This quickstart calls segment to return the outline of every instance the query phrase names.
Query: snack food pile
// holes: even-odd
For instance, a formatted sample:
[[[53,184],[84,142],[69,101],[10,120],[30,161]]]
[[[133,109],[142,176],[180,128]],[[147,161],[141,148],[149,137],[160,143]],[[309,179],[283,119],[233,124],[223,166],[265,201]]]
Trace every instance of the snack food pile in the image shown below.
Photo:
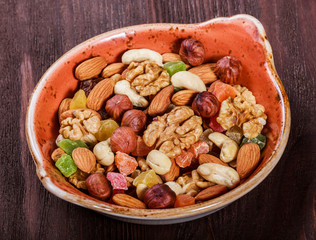
[[[261,134],[267,119],[264,107],[256,102],[256,98],[246,86],[238,85],[242,70],[242,63],[234,56],[226,56],[213,63],[205,63],[205,51],[202,43],[194,39],[186,39],[182,41],[179,53],[158,53],[149,49],[139,49],[127,50],[119,63],[110,63],[102,56],[89,58],[75,67],[74,74],[78,80],[79,90],[75,92],[72,98],[65,98],[59,105],[58,116],[60,125],[59,134],[56,140],[57,147],[51,155],[55,165],[71,184],[97,199],[124,207],[157,209],[186,206],[217,197],[236,187],[254,171],[260,162],[260,154],[266,143],[266,137]]]

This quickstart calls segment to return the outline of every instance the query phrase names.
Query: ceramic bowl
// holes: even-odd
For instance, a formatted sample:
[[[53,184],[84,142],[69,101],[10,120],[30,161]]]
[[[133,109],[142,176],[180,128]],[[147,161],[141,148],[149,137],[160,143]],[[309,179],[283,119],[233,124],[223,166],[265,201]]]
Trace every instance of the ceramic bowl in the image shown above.
[[[226,206],[249,192],[267,177],[278,162],[286,146],[290,129],[290,109],[288,99],[283,86],[276,72],[273,61],[272,51],[263,27],[259,21],[250,15],[237,15],[229,18],[218,18],[196,24],[182,24],[166,23],[150,24],[127,27],[108,32],[92,38],[76,46],[56,61],[46,72],[37,84],[30,101],[26,118],[26,133],[30,150],[37,168],[37,175],[46,189],[58,197],[67,201],[112,217],[126,221],[145,224],[168,224],[193,220],[212,213]],[[58,107],[63,98],[72,96],[78,86],[78,81],[74,78],[73,71],[76,65],[82,61],[92,56],[104,56],[111,62],[119,62],[122,53],[128,49],[137,48],[148,48],[161,53],[168,52],[178,52],[181,40],[190,37],[200,40],[205,46],[207,62],[215,61],[224,56],[229,55],[237,57],[243,63],[243,71],[239,83],[249,88],[256,97],[258,103],[264,105],[268,119],[266,127],[267,145],[262,154],[262,160],[259,166],[251,176],[238,187],[221,196],[211,200],[182,208],[156,210],[144,209],[146,210],[131,209],[110,204],[97,200],[83,193],[70,184],[55,167],[50,157],[52,151],[55,147],[55,140],[58,134],[59,125],[57,118]]]

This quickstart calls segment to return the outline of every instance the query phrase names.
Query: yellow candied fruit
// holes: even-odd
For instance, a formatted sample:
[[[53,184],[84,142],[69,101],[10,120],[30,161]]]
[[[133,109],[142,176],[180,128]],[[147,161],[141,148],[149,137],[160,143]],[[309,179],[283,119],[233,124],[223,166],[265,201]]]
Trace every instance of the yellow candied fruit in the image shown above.
[[[138,184],[144,184],[148,186],[149,188],[159,183],[158,178],[158,177],[155,172],[155,171],[151,169],[152,170],[147,170],[147,171],[142,173],[134,179],[133,184],[136,188]]]
[[[95,135],[98,141],[104,141],[111,137],[115,129],[117,129],[119,126],[115,121],[111,119],[107,119],[100,122],[100,127],[98,131]]]
[[[71,101],[70,105],[70,109],[75,109],[86,108],[86,104],[87,100],[85,93],[82,89],[81,89],[77,91]]]

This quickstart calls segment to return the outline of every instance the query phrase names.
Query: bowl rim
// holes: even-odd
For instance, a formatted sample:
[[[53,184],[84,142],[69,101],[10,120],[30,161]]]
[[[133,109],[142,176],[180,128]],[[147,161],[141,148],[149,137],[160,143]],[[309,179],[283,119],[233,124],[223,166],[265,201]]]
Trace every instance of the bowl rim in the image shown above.
[[[45,188],[54,195],[62,199],[75,204],[107,215],[124,219],[153,221],[162,220],[170,220],[178,218],[189,218],[198,215],[204,214],[208,212],[211,213],[224,207],[245,195],[262,182],[266,178],[276,165],[280,159],[285,149],[289,137],[291,121],[290,108],[288,98],[283,85],[277,74],[274,64],[272,50],[269,42],[268,42],[264,28],[260,21],[254,17],[246,14],[240,14],[229,17],[223,17],[215,18],[199,23],[188,24],[170,23],[156,23],[136,25],[121,28],[106,32],[91,38],[77,45],[68,51],[55,61],[46,71],[40,79],[34,89],[28,105],[26,116],[25,129],[28,146],[36,166],[36,171],[39,178]],[[79,48],[97,40],[108,38],[114,35],[119,34],[133,30],[150,27],[172,27],[176,26],[181,27],[190,26],[195,27],[207,26],[215,23],[234,20],[245,19],[251,21],[256,27],[263,41],[263,47],[266,51],[267,61],[266,67],[270,74],[274,85],[280,95],[283,114],[283,124],[280,139],[266,164],[252,178],[236,188],[221,196],[214,199],[193,205],[181,208],[160,209],[155,210],[151,209],[132,209],[95,201],[78,195],[69,193],[57,187],[51,180],[42,166],[43,161],[40,149],[36,140],[33,120],[37,101],[44,86],[47,78],[54,69],[58,67],[58,62],[66,56],[70,55],[76,52]]]

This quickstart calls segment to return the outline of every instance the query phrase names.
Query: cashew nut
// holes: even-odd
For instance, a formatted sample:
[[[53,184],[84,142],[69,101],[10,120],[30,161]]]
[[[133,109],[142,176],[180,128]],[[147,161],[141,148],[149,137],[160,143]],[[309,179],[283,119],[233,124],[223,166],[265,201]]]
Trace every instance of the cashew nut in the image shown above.
[[[122,63],[126,64],[130,64],[132,62],[141,62],[147,60],[157,63],[159,66],[163,66],[162,62],[163,58],[162,55],[157,52],[154,51],[149,49],[132,49],[134,50],[129,50],[125,52],[122,56]]]
[[[150,188],[145,184],[140,183],[140,184],[137,185],[136,190],[137,197],[141,200],[143,200],[145,192]]]
[[[195,74],[192,73],[187,71],[181,71],[176,73],[171,77],[171,81],[173,85],[173,86],[178,88],[192,90],[202,92],[202,91],[206,91],[206,87],[204,83],[200,78],[200,77]]]
[[[163,175],[170,171],[171,165],[171,161],[167,155],[157,150],[152,150],[147,156],[146,162],[157,174],[162,175]]]
[[[164,183],[169,186],[171,190],[173,190],[176,194],[177,195],[184,194],[184,191],[179,183],[173,181],[169,181],[169,182]]]
[[[130,83],[126,80],[123,80],[119,81],[115,84],[114,91],[115,94],[120,94],[127,95],[130,100],[134,106],[139,107],[144,107],[148,106],[148,101],[143,97],[138,94],[137,93],[134,89],[131,88]]]
[[[214,133],[209,134],[208,138],[218,147],[221,148],[220,159],[226,163],[234,160],[235,159],[236,159],[239,148],[238,144],[236,142],[225,135],[221,133],[217,132],[212,132]]]
[[[240,181],[240,178],[237,172],[237,171],[230,167],[224,166],[220,164],[214,163],[204,163],[197,168],[198,173],[205,179],[208,181],[227,186],[227,187],[232,188],[236,186]]]
[[[114,161],[114,154],[111,150],[111,148],[109,144],[109,141],[102,141],[95,145],[95,146],[93,150],[94,155],[95,155],[98,162],[99,163],[105,166],[110,166]]]

